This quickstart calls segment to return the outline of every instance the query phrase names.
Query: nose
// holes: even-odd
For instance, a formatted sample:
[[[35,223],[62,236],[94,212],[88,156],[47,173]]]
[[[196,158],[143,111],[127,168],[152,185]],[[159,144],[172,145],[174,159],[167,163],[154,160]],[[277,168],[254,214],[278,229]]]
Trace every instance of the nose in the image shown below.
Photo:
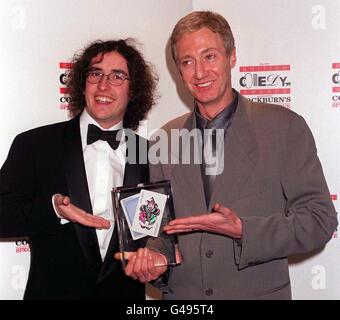
[[[103,75],[98,83],[98,87],[100,90],[104,90],[109,86],[108,79],[107,75]]]
[[[195,76],[197,79],[201,79],[205,77],[207,75],[207,71],[205,67],[204,62],[198,60],[197,62],[196,60],[195,67]]]

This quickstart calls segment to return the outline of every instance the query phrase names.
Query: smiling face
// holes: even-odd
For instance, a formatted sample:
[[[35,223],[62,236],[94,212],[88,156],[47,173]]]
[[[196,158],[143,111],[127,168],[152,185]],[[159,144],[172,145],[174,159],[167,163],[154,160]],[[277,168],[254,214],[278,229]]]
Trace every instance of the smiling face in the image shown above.
[[[110,128],[122,120],[129,102],[129,81],[125,80],[121,86],[115,86],[110,84],[106,76],[104,76],[97,84],[93,84],[86,81],[85,91],[86,109],[90,116],[103,128]],[[103,54],[99,54],[93,58],[90,65],[90,69],[93,70],[99,71],[107,75],[112,72],[120,71],[128,76],[129,76],[129,72],[126,59],[117,52],[114,51]]]
[[[227,56],[223,42],[219,34],[212,31],[205,27],[194,32],[184,34],[176,43],[177,61],[176,61],[185,85],[195,99],[202,115],[208,118],[212,118],[219,113],[231,102],[233,98],[231,82],[231,70],[235,65],[236,61],[235,48],[231,55]]]

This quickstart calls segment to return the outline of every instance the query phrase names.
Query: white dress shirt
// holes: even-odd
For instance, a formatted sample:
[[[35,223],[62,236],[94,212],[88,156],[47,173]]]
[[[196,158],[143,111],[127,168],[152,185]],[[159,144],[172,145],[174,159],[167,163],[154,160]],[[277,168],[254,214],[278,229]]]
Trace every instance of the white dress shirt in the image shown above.
[[[87,146],[87,133],[89,124],[93,124],[104,130],[115,130],[123,128],[123,121],[108,129],[103,128],[84,110],[80,117],[80,132],[85,168],[93,214],[109,220],[111,225],[109,229],[96,229],[100,253],[103,260],[104,260],[114,228],[115,221],[114,220],[111,191],[113,187],[123,186],[123,182],[126,160],[125,156],[126,152],[126,142],[122,141],[117,149],[114,151],[106,141],[99,140]],[[67,223],[67,220],[61,219],[62,224]]]
[[[111,225],[109,229],[96,229],[100,251],[103,261],[106,254],[114,228],[114,220],[112,202],[111,191],[113,187],[122,186],[124,177],[126,144],[122,142],[116,150],[113,150],[106,141],[99,140],[87,146],[87,132],[89,124],[93,124],[99,127],[103,130],[115,130],[123,128],[123,121],[108,129],[101,128],[95,120],[91,118],[85,109],[80,117],[80,129],[85,167],[91,202],[94,215],[100,216],[110,221]]]

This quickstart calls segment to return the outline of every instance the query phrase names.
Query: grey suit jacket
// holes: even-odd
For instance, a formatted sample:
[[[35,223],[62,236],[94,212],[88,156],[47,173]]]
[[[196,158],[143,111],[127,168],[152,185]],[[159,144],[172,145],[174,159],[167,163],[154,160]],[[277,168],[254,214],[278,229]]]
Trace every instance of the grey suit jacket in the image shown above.
[[[206,206],[199,164],[164,164],[150,166],[151,180],[170,179],[172,184],[176,218],[210,212],[213,204],[217,202],[236,211],[243,221],[243,235],[241,242],[226,236],[204,232],[195,232],[179,235],[179,247],[183,257],[183,263],[172,270],[165,299],[291,299],[291,292],[287,256],[294,254],[307,252],[323,246],[331,237],[337,225],[336,214],[323,173],[312,134],[302,117],[287,109],[276,105],[254,103],[239,95],[238,105],[231,125],[226,136],[224,148],[224,171],[215,178],[210,204]],[[192,112],[169,122],[163,127],[169,134],[172,128],[195,128],[195,119]]]

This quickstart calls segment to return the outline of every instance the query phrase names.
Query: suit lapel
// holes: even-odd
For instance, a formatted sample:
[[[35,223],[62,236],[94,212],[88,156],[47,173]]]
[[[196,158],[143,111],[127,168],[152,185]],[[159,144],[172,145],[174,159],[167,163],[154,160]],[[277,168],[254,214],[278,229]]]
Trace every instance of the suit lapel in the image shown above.
[[[124,176],[124,186],[134,185],[143,182],[149,182],[149,168],[147,163],[143,163],[145,159],[139,158],[139,154],[140,148],[148,148],[147,140],[141,138],[137,135],[135,135],[136,140],[136,144],[132,143],[131,145],[127,144],[127,153],[136,153],[136,163],[131,163],[127,162],[125,167]],[[110,242],[109,247],[102,266],[97,282],[101,281],[112,272],[115,268],[120,267],[120,262],[114,258],[114,253],[119,252],[119,247],[117,229],[115,225],[115,227]]]
[[[179,190],[178,194],[174,195],[174,198],[180,197],[184,197],[183,203],[192,203],[193,205],[191,214],[200,214],[207,210],[204,193],[204,189],[201,174],[201,163],[193,164],[194,154],[194,146],[187,141],[187,144],[182,146],[181,150],[185,151],[190,150],[190,164],[182,164],[182,155],[173,154],[173,158],[178,159],[179,164],[170,164],[169,167],[171,173],[172,179],[171,183],[176,185],[177,188],[173,187],[174,190]],[[189,133],[192,129],[196,129],[195,118],[192,112],[184,124],[183,128],[189,130]],[[198,148],[199,152],[201,151],[201,147]],[[177,213],[179,218],[181,213]],[[193,142],[193,139],[189,141]]]
[[[258,156],[257,151],[257,144],[254,131],[251,125],[250,116],[251,118],[251,107],[248,107],[248,101],[239,95],[239,101],[233,121],[228,131],[225,139],[224,158],[224,169],[222,173],[215,178],[209,209],[210,210],[215,202],[223,200],[223,204],[229,207],[238,196],[243,186],[253,171],[255,167]]]
[[[65,150],[65,169],[70,199],[73,204],[89,213],[92,213],[92,208],[90,200],[89,191],[87,182],[80,136],[79,117],[77,117],[68,122],[65,128],[64,142]],[[102,262],[99,249],[96,232],[94,228],[86,227],[75,223],[75,228],[82,248],[86,257],[95,269],[99,269]]]

